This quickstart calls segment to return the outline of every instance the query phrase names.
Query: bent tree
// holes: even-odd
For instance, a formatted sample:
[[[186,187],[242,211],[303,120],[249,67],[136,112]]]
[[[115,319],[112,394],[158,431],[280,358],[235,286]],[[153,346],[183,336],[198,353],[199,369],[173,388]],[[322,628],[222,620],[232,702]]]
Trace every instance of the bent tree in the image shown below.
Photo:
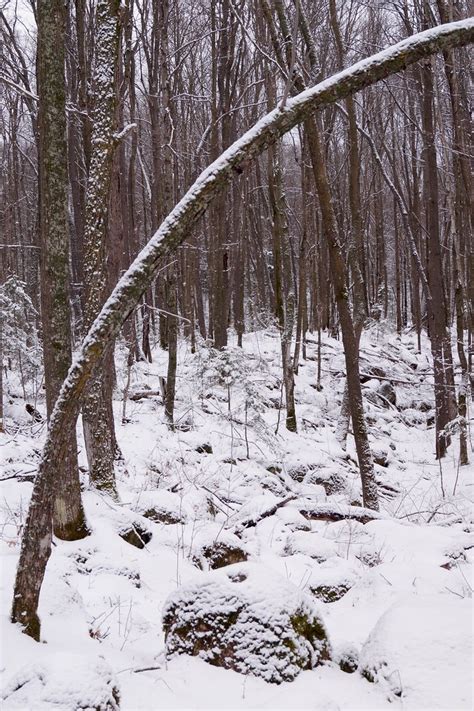
[[[39,641],[40,635],[40,622],[38,614],[38,601],[47,562],[51,553],[52,531],[52,493],[61,474],[61,465],[69,444],[67,433],[71,423],[76,421],[88,381],[106,351],[108,345],[118,333],[122,324],[151,283],[163,258],[171,255],[187,236],[190,229],[234,175],[241,173],[250,161],[321,107],[340,100],[393,74],[422,59],[440,51],[466,45],[474,41],[474,18],[459,22],[446,24],[415,35],[358,63],[297,95],[262,118],[204,171],[164,221],[150,241],[120,280],[89,331],[63,385],[50,420],[48,433],[34,487],[24,532],[15,586],[11,619],[22,626],[24,632]]]

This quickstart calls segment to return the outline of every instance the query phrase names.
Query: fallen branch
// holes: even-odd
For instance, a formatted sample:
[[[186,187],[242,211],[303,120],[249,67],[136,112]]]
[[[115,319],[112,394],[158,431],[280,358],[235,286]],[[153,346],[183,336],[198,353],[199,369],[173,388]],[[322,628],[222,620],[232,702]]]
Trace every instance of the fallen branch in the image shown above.
[[[144,390],[142,391],[138,391],[129,395],[129,399],[133,401],[138,401],[145,398],[156,397],[162,397],[162,392],[154,390]]]
[[[291,501],[295,500],[297,497],[297,495],[292,495],[278,502],[269,508],[264,511],[255,518],[249,518],[241,522],[235,527],[234,531],[237,535],[244,530],[250,528],[255,527],[258,523],[266,518],[271,516],[275,514],[277,510],[283,507]]]
[[[33,470],[29,472],[22,472],[6,477],[0,478],[0,483],[8,480],[15,479],[20,482],[34,482],[36,475],[36,470]]]
[[[330,504],[317,504],[298,507],[299,512],[308,520],[316,520],[336,522],[343,520],[354,520],[364,524],[385,518],[382,514],[373,510],[361,507],[351,505],[336,507]]]

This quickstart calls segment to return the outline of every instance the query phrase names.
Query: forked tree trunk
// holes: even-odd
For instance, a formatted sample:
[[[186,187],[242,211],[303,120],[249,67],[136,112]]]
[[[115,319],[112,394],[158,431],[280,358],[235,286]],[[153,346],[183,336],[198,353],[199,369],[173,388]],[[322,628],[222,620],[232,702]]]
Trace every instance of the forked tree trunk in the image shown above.
[[[161,259],[170,256],[184,240],[215,196],[219,194],[236,173],[240,172],[254,158],[321,107],[339,100],[403,69],[414,62],[446,48],[465,45],[474,41],[474,19],[455,23],[413,36],[306,91],[264,117],[202,173],[163,223],[141,255],[123,276],[92,326],[64,383],[53,412],[34,487],[24,531],[15,584],[11,620],[19,624],[28,635],[40,640],[40,621],[38,615],[38,601],[46,567],[51,551],[52,493],[60,475],[59,465],[69,445],[67,426],[76,422],[84,395],[84,390],[107,347],[117,335],[122,325],[154,278]]]

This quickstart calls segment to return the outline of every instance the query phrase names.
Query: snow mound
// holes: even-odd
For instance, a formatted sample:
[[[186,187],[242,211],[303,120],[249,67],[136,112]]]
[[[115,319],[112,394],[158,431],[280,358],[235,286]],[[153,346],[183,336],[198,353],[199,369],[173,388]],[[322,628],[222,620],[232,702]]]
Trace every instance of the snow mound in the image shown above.
[[[310,533],[298,531],[288,535],[285,547],[285,555],[292,555],[300,553],[310,557],[321,563],[332,557],[337,555],[338,551],[338,547],[336,543],[323,537],[320,533]]]
[[[117,711],[119,707],[119,690],[111,668],[102,657],[87,660],[78,655],[61,653],[49,656],[47,662],[24,666],[4,686],[1,696],[4,711],[12,709],[32,709],[31,702],[34,698],[34,711],[50,711],[54,709],[64,711]]]
[[[302,669],[311,669],[330,657],[330,648],[326,631],[318,610],[311,598],[287,580],[270,570],[250,563],[241,563],[203,575],[197,582],[180,588],[170,595],[164,606],[163,615],[167,656],[186,654],[197,656],[214,665],[257,676],[274,683],[293,680]]]
[[[386,686],[390,694],[402,698],[405,709],[473,709],[472,688],[472,605],[470,600],[452,599],[442,599],[432,596],[413,596],[395,604],[382,616],[369,636],[361,652],[359,670],[369,680]]]

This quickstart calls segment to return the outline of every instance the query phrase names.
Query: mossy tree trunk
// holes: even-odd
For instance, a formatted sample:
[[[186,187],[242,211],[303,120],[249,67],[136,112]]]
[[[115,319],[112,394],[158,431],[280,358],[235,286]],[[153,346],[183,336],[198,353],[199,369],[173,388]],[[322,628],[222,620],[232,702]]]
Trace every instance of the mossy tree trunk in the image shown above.
[[[61,0],[44,0],[38,6],[38,41],[37,74],[39,94],[39,192],[41,255],[41,304],[47,413],[49,418],[71,363],[71,324],[69,274],[69,237],[67,207],[68,185],[66,125],[65,51],[66,8]],[[67,426],[69,445],[62,460],[61,474],[55,488],[54,511],[54,531],[61,539],[72,540],[84,537],[87,533],[81,497],[77,457],[76,424],[68,421]]]

